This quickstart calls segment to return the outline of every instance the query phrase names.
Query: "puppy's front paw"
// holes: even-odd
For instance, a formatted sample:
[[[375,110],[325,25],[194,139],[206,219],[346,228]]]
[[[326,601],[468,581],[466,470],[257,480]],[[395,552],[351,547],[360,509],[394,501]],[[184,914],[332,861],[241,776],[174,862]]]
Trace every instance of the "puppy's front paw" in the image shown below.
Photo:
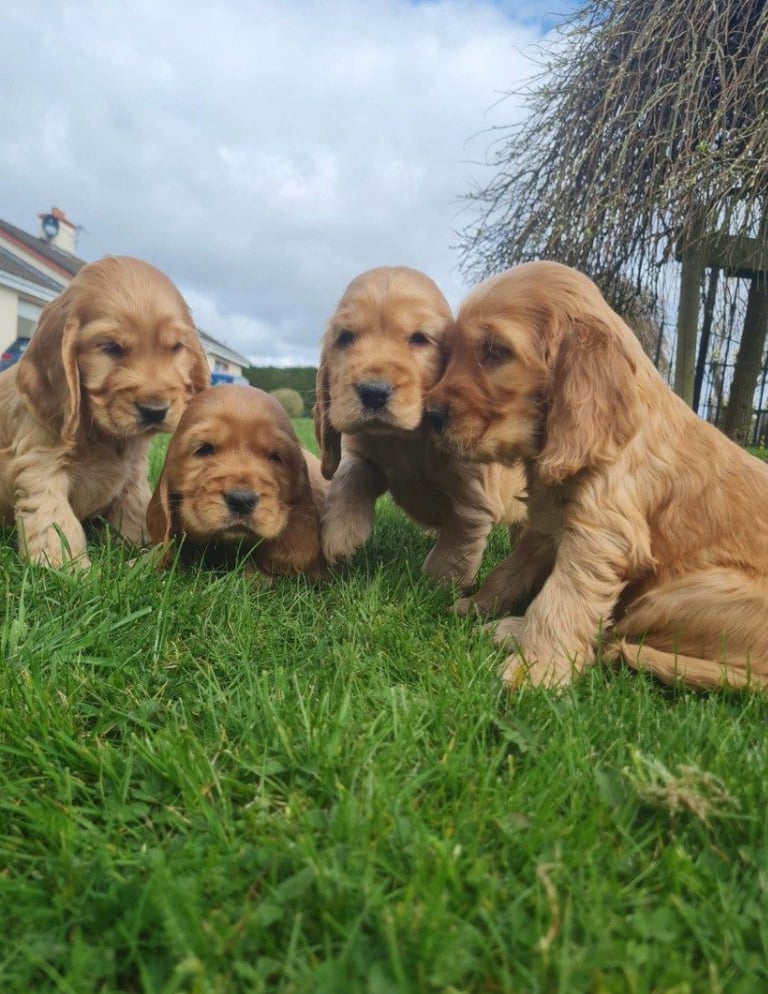
[[[71,550],[60,543],[51,542],[37,550],[31,550],[27,548],[25,557],[31,562],[56,570],[67,572],[76,572],[90,569],[92,564],[84,548],[76,554],[72,554]]]
[[[464,616],[475,613],[473,602],[471,597],[461,597],[456,600],[450,608],[450,612],[460,616]]]
[[[525,684],[527,675],[528,667],[523,659],[518,653],[514,653],[505,659],[498,674],[508,690],[512,691],[516,690]]]
[[[510,616],[499,621],[486,624],[483,629],[492,633],[494,643],[512,649],[513,653],[504,660],[500,674],[502,680],[509,689],[516,689],[525,683],[531,686],[562,689],[570,684],[579,670],[565,653],[556,651],[551,645],[530,645],[530,628],[526,634],[526,618]]]
[[[460,589],[468,587],[472,582],[477,571],[478,564],[474,559],[470,560],[465,556],[457,555],[455,551],[447,552],[440,548],[438,543],[429,553],[422,567],[424,573],[430,577],[436,582],[445,585],[452,585]]]
[[[521,646],[525,621],[524,617],[509,616],[501,620],[483,625],[483,630],[492,633],[494,643],[501,646],[509,646],[516,649]]]
[[[349,558],[367,541],[371,530],[371,522],[352,517],[345,521],[336,518],[324,521],[322,529],[322,542],[323,554],[326,560],[330,564]]]
[[[478,601],[475,595],[458,598],[451,607],[450,611],[458,615],[465,616],[470,615],[476,617],[480,617],[493,612],[481,601]]]
[[[500,670],[500,677],[510,691],[515,690],[526,684],[531,686],[557,690],[563,690],[572,683],[575,673],[574,666],[567,660],[550,659],[547,663],[527,658],[521,647],[516,652],[505,659]]]

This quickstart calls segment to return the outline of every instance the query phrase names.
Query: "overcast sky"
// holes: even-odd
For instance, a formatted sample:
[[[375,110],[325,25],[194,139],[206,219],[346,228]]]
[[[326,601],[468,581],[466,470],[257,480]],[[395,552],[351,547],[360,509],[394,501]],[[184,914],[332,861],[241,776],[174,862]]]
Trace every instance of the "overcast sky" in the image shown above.
[[[519,118],[519,100],[502,96],[535,73],[535,46],[573,4],[573,0],[426,0],[218,0],[214,5],[185,0],[26,0],[6,6],[0,36],[0,218],[37,234],[39,213],[57,205],[81,228],[77,254],[89,261],[109,253],[141,256],[167,272],[188,299],[198,326],[263,365],[315,364],[321,331],[347,283],[357,274],[375,265],[409,265],[429,273],[455,307],[467,289],[457,268],[456,233],[470,219],[461,197],[491,174],[481,165],[492,139],[488,130]]]

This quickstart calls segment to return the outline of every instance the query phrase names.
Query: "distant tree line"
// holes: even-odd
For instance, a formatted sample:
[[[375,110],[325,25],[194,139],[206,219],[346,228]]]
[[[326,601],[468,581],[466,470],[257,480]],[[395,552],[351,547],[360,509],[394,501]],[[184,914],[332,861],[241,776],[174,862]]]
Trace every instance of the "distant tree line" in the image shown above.
[[[316,367],[304,367],[285,368],[271,367],[249,367],[242,372],[251,385],[269,392],[279,389],[291,389],[297,391],[303,399],[305,414],[310,416],[315,400],[315,388],[317,371]]]

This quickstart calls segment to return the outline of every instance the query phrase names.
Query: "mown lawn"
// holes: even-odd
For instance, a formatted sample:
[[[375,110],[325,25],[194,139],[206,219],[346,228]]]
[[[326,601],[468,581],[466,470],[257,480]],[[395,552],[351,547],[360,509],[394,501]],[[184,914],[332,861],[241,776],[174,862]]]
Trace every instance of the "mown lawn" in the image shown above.
[[[0,546],[6,602],[0,635],[0,990],[4,994],[123,992],[402,994],[478,992],[745,992],[768,991],[768,699],[759,696],[699,695],[662,687],[626,671],[595,670],[562,696],[526,689],[508,698],[494,676],[503,654],[465,620],[449,615],[450,592],[434,589],[419,572],[430,541],[383,500],[372,540],[345,572],[322,589],[294,579],[257,592],[243,574],[161,573],[110,544],[94,552],[94,567],[79,577],[19,565],[8,533]],[[504,538],[495,538],[486,566],[505,554]]]

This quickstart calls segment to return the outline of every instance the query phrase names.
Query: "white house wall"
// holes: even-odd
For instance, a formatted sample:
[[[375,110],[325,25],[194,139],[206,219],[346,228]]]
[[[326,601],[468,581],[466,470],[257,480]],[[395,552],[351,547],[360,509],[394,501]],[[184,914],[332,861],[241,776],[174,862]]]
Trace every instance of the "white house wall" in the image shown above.
[[[19,305],[20,300],[27,301],[42,308],[51,300],[55,299],[59,295],[59,291],[38,286],[28,281],[0,270],[0,350],[4,350],[14,341],[17,336]]]
[[[0,285],[0,351],[5,351],[16,337],[17,317],[17,306],[18,294],[14,291]]]

